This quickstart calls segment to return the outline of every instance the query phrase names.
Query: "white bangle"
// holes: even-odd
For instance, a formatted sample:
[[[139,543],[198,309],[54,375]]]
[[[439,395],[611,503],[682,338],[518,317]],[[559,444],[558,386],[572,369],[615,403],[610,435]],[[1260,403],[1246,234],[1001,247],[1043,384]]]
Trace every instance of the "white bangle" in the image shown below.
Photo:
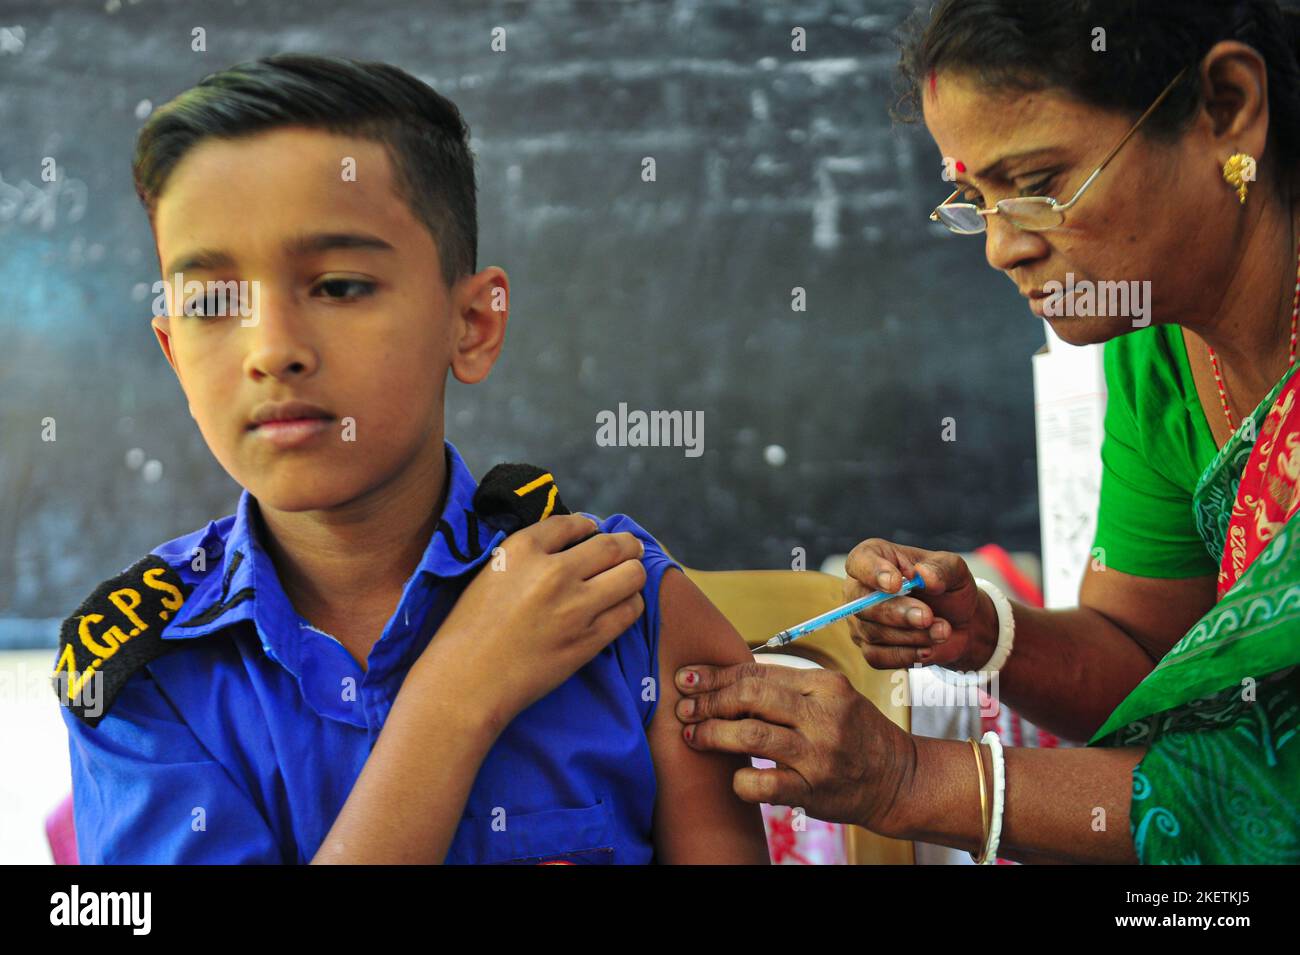
[[[1015,623],[1011,604],[1001,590],[992,582],[982,578],[974,578],[977,587],[990,596],[995,607],[999,626],[997,644],[989,660],[977,671],[968,672],[954,671],[938,666],[932,668],[941,679],[950,684],[958,686],[986,685],[991,674],[998,672],[1005,665],[1013,649]]]
[[[1000,840],[1005,800],[1005,764],[1002,746],[997,734],[991,731],[985,733],[980,741],[990,746],[993,780],[993,798],[989,838],[980,857],[980,864],[987,865],[995,863]]]

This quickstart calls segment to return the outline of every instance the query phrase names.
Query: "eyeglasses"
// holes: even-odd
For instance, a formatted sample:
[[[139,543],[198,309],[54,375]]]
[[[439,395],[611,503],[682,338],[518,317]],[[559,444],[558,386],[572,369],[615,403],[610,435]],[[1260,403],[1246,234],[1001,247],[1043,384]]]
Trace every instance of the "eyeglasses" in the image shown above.
[[[1009,198],[998,201],[993,208],[981,209],[971,203],[951,203],[964,187],[960,187],[930,213],[929,220],[940,222],[955,234],[970,235],[984,233],[987,227],[987,217],[996,214],[1004,215],[1011,224],[1024,231],[1044,231],[1058,227],[1065,221],[1064,213],[1074,205],[1128,140],[1167,97],[1190,67],[1184,67],[1174,78],[1154,102],[1096,168],[1070,200],[1063,205],[1053,198],[1042,196]]]

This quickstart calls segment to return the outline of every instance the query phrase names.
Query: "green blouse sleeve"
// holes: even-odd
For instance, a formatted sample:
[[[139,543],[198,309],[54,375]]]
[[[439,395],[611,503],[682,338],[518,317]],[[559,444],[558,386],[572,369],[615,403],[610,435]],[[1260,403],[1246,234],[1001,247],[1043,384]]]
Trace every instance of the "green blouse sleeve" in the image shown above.
[[[1108,341],[1104,349],[1104,364],[1108,395],[1101,455],[1103,467],[1094,554],[1104,566],[1129,574],[1157,578],[1184,578],[1217,573],[1218,564],[1197,531],[1192,496],[1202,470],[1210,463],[1217,451],[1194,389],[1179,326],[1151,326]]]

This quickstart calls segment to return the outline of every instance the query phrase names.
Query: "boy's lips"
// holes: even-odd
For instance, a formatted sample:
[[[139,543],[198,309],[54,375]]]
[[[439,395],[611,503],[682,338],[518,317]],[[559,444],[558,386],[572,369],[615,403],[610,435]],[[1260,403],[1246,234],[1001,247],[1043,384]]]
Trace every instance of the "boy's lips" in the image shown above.
[[[259,440],[278,448],[288,448],[305,443],[327,431],[334,416],[319,406],[300,400],[265,402],[255,409],[247,429],[249,433]]]
[[[291,400],[276,402],[265,402],[255,407],[247,430],[257,430],[263,426],[274,423],[279,424],[309,421],[332,420],[332,414],[315,404],[299,400]]]
[[[268,444],[280,449],[284,449],[304,444],[330,430],[331,424],[330,419],[320,418],[301,418],[292,420],[268,421],[251,430],[251,436],[257,441]]]

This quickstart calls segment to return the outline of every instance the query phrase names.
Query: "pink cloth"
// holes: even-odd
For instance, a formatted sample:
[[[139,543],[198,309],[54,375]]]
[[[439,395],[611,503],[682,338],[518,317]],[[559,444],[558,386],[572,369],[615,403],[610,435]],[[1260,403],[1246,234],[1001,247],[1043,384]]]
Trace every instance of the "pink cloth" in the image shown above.
[[[842,865],[848,863],[844,826],[823,821],[796,812],[790,807],[761,804],[761,810],[766,830],[770,860],[774,864],[817,865]],[[770,760],[752,757],[751,764],[758,768],[771,768],[776,764]]]
[[[78,865],[78,857],[74,824],[72,795],[70,792],[49,814],[45,820],[45,829],[48,843],[50,847],[54,864],[59,865]]]

